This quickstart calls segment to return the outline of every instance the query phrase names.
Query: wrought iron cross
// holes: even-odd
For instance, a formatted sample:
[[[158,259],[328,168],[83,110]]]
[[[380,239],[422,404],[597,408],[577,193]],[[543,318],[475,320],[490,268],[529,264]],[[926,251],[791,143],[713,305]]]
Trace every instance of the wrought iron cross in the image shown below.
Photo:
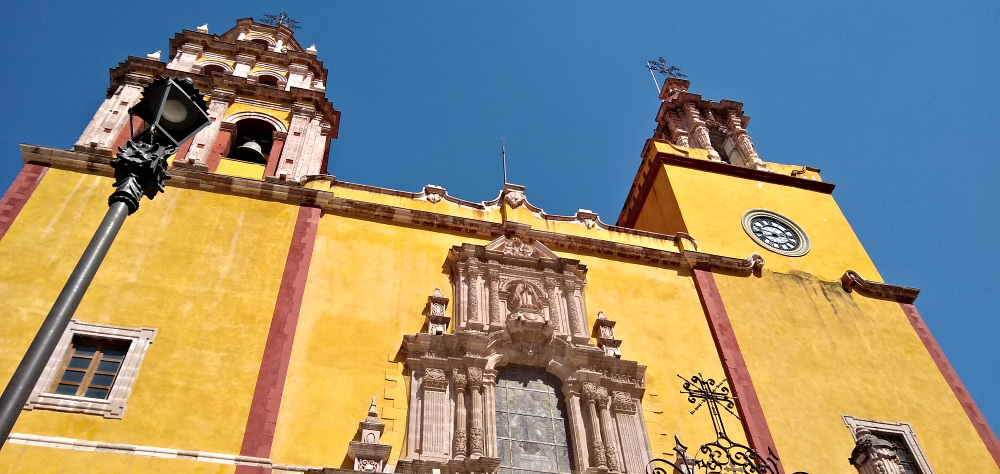
[[[293,30],[300,28],[299,22],[289,17],[284,10],[280,14],[274,15],[265,14],[263,18],[257,19],[261,23],[273,26],[279,27],[283,25]]]
[[[721,416],[720,406],[739,419],[738,414],[733,411],[735,407],[735,396],[731,396],[729,388],[725,386],[726,378],[717,383],[713,378],[705,379],[700,373],[688,379],[678,375],[684,381],[681,393],[688,395],[689,402],[697,404],[691,414],[695,413],[701,406],[707,404],[718,439],[728,438]]]

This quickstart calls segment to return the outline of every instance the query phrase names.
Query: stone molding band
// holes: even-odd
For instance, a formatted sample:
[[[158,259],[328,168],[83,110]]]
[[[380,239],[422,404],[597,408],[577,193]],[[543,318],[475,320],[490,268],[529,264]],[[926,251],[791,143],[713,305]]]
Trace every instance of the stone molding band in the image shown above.
[[[72,450],[121,454],[196,461],[270,469],[281,472],[305,472],[322,471],[322,467],[287,465],[274,463],[271,459],[247,456],[201,451],[197,451],[117,443],[109,443],[60,437],[15,433],[11,433],[7,439],[8,443],[14,444]]]
[[[900,303],[914,303],[921,289],[878,282],[864,279],[856,272],[852,270],[847,270],[841,278],[841,282],[845,291],[850,292],[855,291],[866,296],[882,299],[894,300]]]

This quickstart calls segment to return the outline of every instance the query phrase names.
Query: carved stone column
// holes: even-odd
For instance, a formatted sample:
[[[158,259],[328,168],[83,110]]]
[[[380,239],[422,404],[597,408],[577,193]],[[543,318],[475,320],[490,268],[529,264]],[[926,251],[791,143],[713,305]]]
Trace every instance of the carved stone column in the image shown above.
[[[558,285],[557,279],[553,277],[544,277],[544,284],[548,298],[549,304],[549,313],[550,322],[553,326],[554,332],[557,335],[563,335],[561,305],[559,304]]]
[[[712,146],[710,136],[704,121],[701,117],[699,112],[693,103],[685,104],[685,109],[688,121],[692,124],[691,128],[696,142],[697,147],[706,149],[713,161],[721,161],[721,158],[716,150]]]
[[[471,367],[468,370],[468,383],[471,390],[472,406],[472,414],[470,426],[470,457],[475,458],[482,457],[484,453],[483,398],[482,390],[483,380],[483,368]]]
[[[590,465],[588,457],[586,426],[585,428],[580,401],[581,396],[580,383],[574,379],[568,379],[563,382],[562,390],[568,412],[570,433],[569,440],[571,447],[576,472],[584,472]]]
[[[879,438],[866,429],[858,429],[856,445],[848,461],[857,469],[859,474],[905,474],[904,469],[897,456],[894,446],[889,442]]]
[[[448,451],[448,440],[449,402],[447,392],[449,382],[443,369],[435,368],[426,368],[421,383],[423,392],[422,396],[423,414],[421,421],[422,425],[421,436],[421,457],[424,458],[428,456],[444,458]]]
[[[452,375],[455,392],[455,402],[453,448],[453,457],[457,459],[465,459],[467,452],[467,435],[466,431],[467,421],[465,399],[466,401],[466,393],[467,379],[461,368],[460,369],[453,369]]]
[[[483,377],[484,413],[486,421],[485,438],[485,455],[489,457],[497,457],[498,453],[497,444],[496,408],[495,395],[497,370],[484,370]]]
[[[480,291],[479,293],[480,284],[479,279],[482,274],[482,270],[477,263],[478,261],[474,259],[470,259],[468,270],[468,319],[465,326],[475,329],[481,329],[482,326],[480,318],[481,311],[480,308]]]
[[[576,292],[580,289],[579,283],[568,280],[564,282],[564,290],[567,306],[570,334],[574,342],[589,342],[589,336],[585,328],[585,324],[582,320],[582,315],[578,304]],[[583,337],[587,341],[582,341]]]
[[[607,465],[608,469],[614,472],[622,471],[621,464],[619,461],[618,449],[616,448],[618,436],[617,436],[613,420],[610,414],[609,407],[609,398],[607,390],[603,387],[598,387],[597,405],[599,414],[602,438],[604,442]]]
[[[494,268],[495,262],[487,269],[487,274],[489,285],[489,323],[491,328],[497,328],[503,326],[503,316],[501,313],[501,304],[499,294],[499,280],[500,272],[498,268]]]
[[[298,179],[294,172],[298,162],[306,145],[307,135],[316,110],[314,104],[303,102],[295,102],[292,107],[292,115],[288,132],[288,136],[283,148],[282,159],[275,172],[278,179]]]
[[[747,168],[764,169],[765,167],[754,148],[751,140],[742,124],[742,120],[734,113],[730,112],[728,119],[729,127],[733,134],[733,138],[740,152],[746,161]]]
[[[596,409],[596,405],[600,396],[600,391],[604,391],[604,396],[607,396],[606,389],[590,382],[583,383],[583,397],[587,407],[587,412],[589,424],[591,463],[597,467],[608,467],[606,460],[605,448],[603,443]]]
[[[651,455],[649,451],[643,424],[638,412],[639,408],[637,401],[628,392],[614,391],[611,395],[611,407],[617,427],[617,432],[620,443],[620,453],[623,464],[620,469],[625,472],[643,472],[645,466]]]

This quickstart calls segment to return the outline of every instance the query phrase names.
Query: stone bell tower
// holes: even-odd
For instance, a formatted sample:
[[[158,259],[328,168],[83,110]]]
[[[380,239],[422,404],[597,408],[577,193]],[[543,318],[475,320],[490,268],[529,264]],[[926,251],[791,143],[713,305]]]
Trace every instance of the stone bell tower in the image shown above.
[[[207,25],[178,33],[170,42],[169,63],[161,62],[161,51],[150,54],[146,58],[130,57],[111,70],[111,82],[107,97],[75,145],[75,150],[113,156],[130,137],[133,130],[140,131],[145,124],[137,117],[130,117],[128,111],[139,99],[143,87],[159,76],[189,78],[209,99],[209,113],[212,123],[179,149],[171,161],[172,165],[238,177],[281,182],[297,181],[309,175],[326,174],[330,140],[337,137],[340,114],[324,94],[328,71],[317,58],[315,45],[304,49],[293,36],[294,30],[286,24],[266,25],[245,17],[233,28],[220,35],[209,34]]]

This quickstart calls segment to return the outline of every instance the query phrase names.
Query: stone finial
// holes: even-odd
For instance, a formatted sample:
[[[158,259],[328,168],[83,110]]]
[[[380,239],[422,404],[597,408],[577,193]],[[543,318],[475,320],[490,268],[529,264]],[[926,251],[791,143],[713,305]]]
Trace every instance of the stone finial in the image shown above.
[[[866,428],[860,428],[856,434],[856,445],[851,454],[849,461],[857,470],[861,474],[904,474],[904,469],[898,458],[895,448],[890,442],[879,438]]]
[[[207,34],[208,32],[208,24],[206,23],[198,27],[197,28],[197,32]]]
[[[313,55],[316,55],[317,53],[317,49],[315,44],[311,44],[306,50],[306,53]]]
[[[161,52],[163,52],[159,50],[155,52],[150,54],[146,55],[147,59],[158,61],[161,59]]]
[[[380,438],[386,425],[379,423],[375,400],[373,396],[366,419],[358,424],[361,432],[361,441],[354,441],[350,443],[348,454],[354,461],[354,470],[365,472],[383,472],[386,462],[391,451],[391,445],[380,444]]]
[[[428,333],[434,335],[442,335],[446,333],[451,318],[446,315],[446,310],[449,300],[441,292],[439,288],[435,288],[433,294],[428,297],[427,313],[428,321]]]
[[[603,311],[599,311],[598,315],[593,328],[594,334],[598,341],[598,346],[604,350],[607,355],[618,358],[621,358],[620,346],[622,341],[615,339],[614,327],[617,321],[609,320]]]

